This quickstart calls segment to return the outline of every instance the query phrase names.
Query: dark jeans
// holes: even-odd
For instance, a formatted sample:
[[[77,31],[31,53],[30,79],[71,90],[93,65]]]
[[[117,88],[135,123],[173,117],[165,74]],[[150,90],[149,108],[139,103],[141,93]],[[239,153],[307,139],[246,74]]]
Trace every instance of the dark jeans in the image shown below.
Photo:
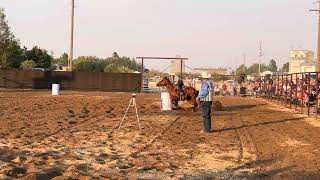
[[[211,130],[211,108],[212,104],[211,100],[210,102],[203,101],[205,102],[201,102],[202,109],[203,115],[204,127],[204,131],[206,132],[210,132]]]

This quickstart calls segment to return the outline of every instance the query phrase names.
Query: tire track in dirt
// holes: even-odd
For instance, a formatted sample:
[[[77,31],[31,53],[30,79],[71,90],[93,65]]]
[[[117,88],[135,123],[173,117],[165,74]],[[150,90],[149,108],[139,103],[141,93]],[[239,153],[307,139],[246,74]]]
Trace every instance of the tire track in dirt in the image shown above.
[[[130,154],[128,157],[135,157],[140,153],[144,151],[150,147],[151,147],[154,142],[155,142],[165,134],[177,121],[183,117],[183,115],[178,116],[172,123],[171,123],[160,132],[160,134],[150,141],[145,145],[141,148],[135,152]]]

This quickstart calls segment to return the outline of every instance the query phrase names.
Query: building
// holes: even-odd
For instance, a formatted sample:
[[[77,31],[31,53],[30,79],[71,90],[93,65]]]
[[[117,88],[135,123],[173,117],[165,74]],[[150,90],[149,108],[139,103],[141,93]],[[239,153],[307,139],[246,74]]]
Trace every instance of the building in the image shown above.
[[[194,68],[193,70],[193,74],[201,74],[203,72],[207,72],[213,75],[215,74],[222,75],[229,75],[228,70],[229,69],[223,68]]]
[[[290,52],[289,71],[290,74],[294,73],[311,72],[315,72],[316,70],[316,63],[314,59],[314,52],[306,50],[291,50]]]
[[[179,59],[174,59],[176,60],[172,60],[171,63],[171,69],[170,73],[176,73],[174,74],[180,75],[181,71],[181,60]],[[183,60],[182,63],[182,71],[184,74],[185,70],[185,60]],[[177,56],[175,57],[179,58],[182,56]]]

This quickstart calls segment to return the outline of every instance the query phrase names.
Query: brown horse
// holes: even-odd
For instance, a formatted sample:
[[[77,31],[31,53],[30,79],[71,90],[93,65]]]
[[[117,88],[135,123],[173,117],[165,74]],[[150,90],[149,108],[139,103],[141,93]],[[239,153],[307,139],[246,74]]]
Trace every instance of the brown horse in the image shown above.
[[[173,85],[167,77],[164,77],[164,79],[157,83],[157,86],[160,87],[166,87],[170,95],[170,97],[173,105],[174,104],[178,109],[178,103],[180,100],[180,95],[179,91],[177,87]],[[196,109],[198,105],[196,99],[199,93],[199,91],[198,91],[192,87],[186,87],[185,89],[186,99],[189,103],[193,105],[193,112],[197,110]]]

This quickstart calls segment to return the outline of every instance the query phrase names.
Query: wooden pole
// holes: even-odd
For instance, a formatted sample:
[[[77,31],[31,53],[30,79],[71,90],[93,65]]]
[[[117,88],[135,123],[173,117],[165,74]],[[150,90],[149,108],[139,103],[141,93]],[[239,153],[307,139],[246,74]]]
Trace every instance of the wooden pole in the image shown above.
[[[73,69],[73,56],[74,40],[74,6],[75,8],[74,4],[75,0],[71,0],[71,22],[70,27],[71,25],[70,32],[70,50],[69,54],[68,67],[71,72]]]
[[[180,59],[180,76],[181,76],[180,78],[182,81],[183,77],[183,59]]]
[[[144,60],[142,57],[141,61],[142,59],[142,63],[140,64],[142,64],[141,71],[141,93],[143,93],[144,83]]]

